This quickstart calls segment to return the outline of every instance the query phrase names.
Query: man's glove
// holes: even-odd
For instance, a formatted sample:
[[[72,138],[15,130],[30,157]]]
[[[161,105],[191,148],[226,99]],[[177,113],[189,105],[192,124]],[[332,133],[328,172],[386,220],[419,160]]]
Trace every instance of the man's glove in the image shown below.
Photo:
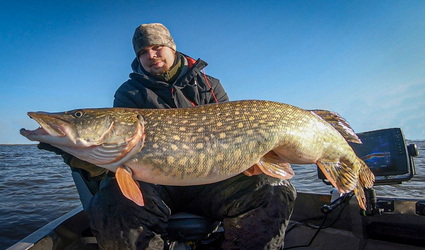
[[[94,178],[96,177],[100,177],[105,174],[108,170],[105,169],[88,162],[78,159],[80,158],[73,157],[72,158],[69,163],[70,166],[77,168],[83,169],[90,173],[90,177]]]
[[[62,156],[63,159],[66,164],[72,167],[83,169],[90,173],[90,177],[98,177],[106,173],[108,171],[105,169],[97,166],[88,162],[81,160],[62,150],[49,144],[40,142],[37,146],[40,149],[50,151],[55,153],[58,155]]]
[[[46,143],[40,142],[37,146],[37,148],[44,150],[50,151],[55,153],[56,154],[61,156],[66,164],[69,165],[70,165],[71,159],[72,161],[73,156],[58,148]]]
[[[60,154],[66,153],[64,151],[58,148],[46,143],[40,142],[37,146],[38,150],[39,149],[50,151],[56,153],[58,155],[62,155]]]

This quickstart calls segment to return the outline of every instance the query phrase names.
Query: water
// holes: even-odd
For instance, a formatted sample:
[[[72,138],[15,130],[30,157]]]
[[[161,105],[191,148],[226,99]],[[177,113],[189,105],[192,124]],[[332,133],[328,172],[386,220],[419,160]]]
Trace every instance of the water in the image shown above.
[[[0,191],[1,195],[0,202],[0,249],[4,249],[25,237],[35,230],[43,226],[52,220],[66,213],[80,204],[79,197],[71,176],[70,168],[63,162],[61,157],[47,151],[40,150],[34,145],[12,145],[8,146],[0,145]]]
[[[80,205],[78,194],[73,182],[69,167],[62,161],[61,157],[47,151],[37,149],[36,145],[0,145],[0,191],[1,195],[0,202],[0,249],[4,249],[22,239],[35,230]],[[421,155],[415,159],[417,174],[411,181],[399,185],[381,186],[376,187],[378,196],[399,197],[421,199],[425,198],[425,190],[422,186],[425,181],[425,141],[414,141],[408,143],[417,143]],[[294,166],[295,176],[292,181],[298,191],[309,192],[329,193],[331,187],[324,184],[317,177],[316,167],[308,166]]]

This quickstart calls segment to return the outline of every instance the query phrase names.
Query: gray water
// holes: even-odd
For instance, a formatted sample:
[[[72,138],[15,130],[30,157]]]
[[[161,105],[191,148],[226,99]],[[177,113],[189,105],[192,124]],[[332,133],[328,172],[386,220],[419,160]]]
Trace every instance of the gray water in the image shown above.
[[[80,205],[78,194],[72,179],[69,167],[63,163],[61,157],[49,152],[37,149],[36,145],[0,145],[0,231],[0,249],[5,249],[51,221]],[[417,174],[411,181],[402,184],[376,187],[377,196],[412,198],[419,199],[425,198],[425,190],[422,186],[425,182],[425,141],[411,141],[419,146],[420,156],[415,159]],[[298,191],[307,192],[329,193],[332,188],[317,178],[317,171],[315,167],[309,166],[293,166],[296,175],[292,180]]]
[[[79,197],[71,176],[70,168],[63,162],[61,157],[51,152],[40,150],[34,145],[0,145],[0,191],[1,195],[0,202],[0,249],[4,249],[25,237],[35,230],[43,226],[52,220],[66,213],[80,204]]]

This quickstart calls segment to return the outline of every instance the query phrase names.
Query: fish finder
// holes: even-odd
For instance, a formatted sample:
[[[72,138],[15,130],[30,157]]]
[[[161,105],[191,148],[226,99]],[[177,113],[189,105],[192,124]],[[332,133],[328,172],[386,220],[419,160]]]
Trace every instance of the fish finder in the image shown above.
[[[357,134],[363,144],[349,143],[359,158],[361,158],[369,167],[375,175],[375,185],[392,184],[399,183],[410,180],[415,174],[415,169],[414,162],[412,158],[418,155],[418,151],[416,145],[414,144],[407,145],[402,132],[400,128],[391,128],[387,129],[384,129],[359,133]],[[318,175],[325,183],[327,182],[325,176],[318,169]]]

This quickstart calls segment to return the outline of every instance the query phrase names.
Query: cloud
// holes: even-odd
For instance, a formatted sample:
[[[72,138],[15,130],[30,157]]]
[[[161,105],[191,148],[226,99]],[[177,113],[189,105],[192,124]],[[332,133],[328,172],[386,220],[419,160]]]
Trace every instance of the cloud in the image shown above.
[[[352,119],[351,123],[354,129],[364,131],[392,127],[400,127],[409,139],[425,139],[425,117],[424,113],[425,107],[425,89],[422,87],[425,83],[406,83],[393,86],[376,86],[364,92],[348,104],[342,112]]]

